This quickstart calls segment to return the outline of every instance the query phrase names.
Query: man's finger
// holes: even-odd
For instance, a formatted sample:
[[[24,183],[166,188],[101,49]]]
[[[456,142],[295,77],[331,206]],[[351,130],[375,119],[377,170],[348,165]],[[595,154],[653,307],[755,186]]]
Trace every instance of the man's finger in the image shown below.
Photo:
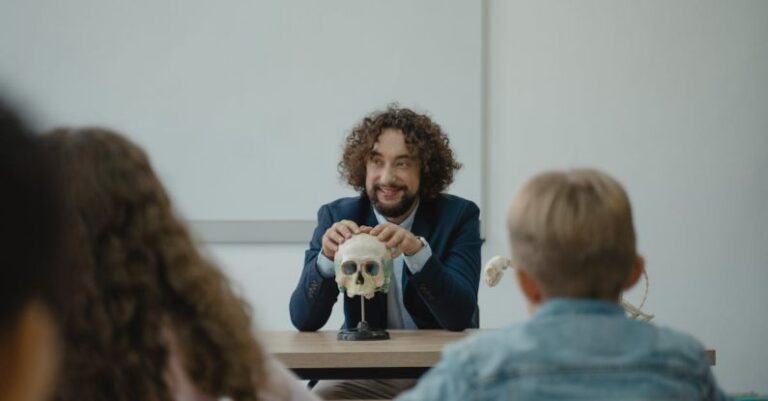
[[[339,245],[343,243],[345,241],[346,237],[342,234],[338,232],[334,232],[332,238],[337,245]]]
[[[405,233],[401,232],[397,232],[391,237],[387,243],[387,247],[390,248],[399,248],[403,241],[405,237]]]
[[[353,233],[353,229],[351,228],[347,225],[339,223],[338,222],[335,226],[336,228],[336,232],[340,235],[345,239],[351,237]]]
[[[393,227],[394,226],[390,223],[381,223],[383,224],[379,224],[373,228],[372,229],[370,233],[371,235],[378,236],[380,233],[388,228]]]
[[[380,224],[375,227],[372,228],[369,233],[370,235],[377,236],[380,231],[384,228],[384,227],[385,226]]]
[[[395,233],[396,229],[391,226],[385,226],[376,236],[380,241],[385,242],[389,240],[394,233]]]
[[[333,259],[338,248],[332,241],[325,237],[322,241],[322,251],[325,256],[331,259]]]
[[[325,248],[334,252],[338,250],[338,246],[332,241],[328,239],[324,239],[322,244],[323,248]]]
[[[331,227],[326,233],[324,237],[326,239],[327,239],[336,245],[340,244],[344,239],[343,235],[342,235],[336,231],[334,227]]]
[[[349,229],[351,233],[355,233],[356,234],[360,232],[359,227],[356,223],[350,220],[343,220],[338,223],[338,224],[342,225],[348,229]]]

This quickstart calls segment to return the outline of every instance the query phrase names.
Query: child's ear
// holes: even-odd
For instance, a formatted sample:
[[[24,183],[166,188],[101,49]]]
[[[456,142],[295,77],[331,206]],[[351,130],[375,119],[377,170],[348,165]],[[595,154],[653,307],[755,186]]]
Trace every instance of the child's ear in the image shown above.
[[[623,290],[627,290],[633,287],[638,281],[645,269],[645,263],[644,259],[641,255],[637,255],[636,259],[631,268],[630,273],[623,287]]]
[[[537,282],[524,268],[518,267],[514,269],[518,283],[524,295],[531,304],[537,305],[542,302],[542,296],[541,291]]]

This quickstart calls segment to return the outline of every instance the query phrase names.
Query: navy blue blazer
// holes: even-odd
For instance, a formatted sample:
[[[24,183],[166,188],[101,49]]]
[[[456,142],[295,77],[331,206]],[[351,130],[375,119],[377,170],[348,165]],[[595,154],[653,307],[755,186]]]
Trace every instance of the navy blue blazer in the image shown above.
[[[402,284],[403,302],[418,328],[456,330],[478,327],[477,300],[481,262],[480,250],[482,242],[479,231],[479,209],[473,202],[453,195],[441,194],[435,199],[421,200],[411,230],[414,235],[424,237],[431,247],[432,255],[419,273],[413,274],[405,267]],[[297,286],[290,299],[290,313],[292,322],[297,329],[303,331],[314,331],[320,329],[327,321],[338,298],[339,290],[333,278],[325,278],[319,273],[316,263],[324,233],[334,223],[345,219],[373,227],[378,224],[369,199],[365,195],[357,197],[342,198],[321,207],[318,212],[318,223],[305,256],[305,264]],[[366,301],[366,319],[372,328],[387,328],[387,309],[386,294],[377,293],[372,299]],[[345,328],[356,327],[360,319],[360,299],[344,296]]]

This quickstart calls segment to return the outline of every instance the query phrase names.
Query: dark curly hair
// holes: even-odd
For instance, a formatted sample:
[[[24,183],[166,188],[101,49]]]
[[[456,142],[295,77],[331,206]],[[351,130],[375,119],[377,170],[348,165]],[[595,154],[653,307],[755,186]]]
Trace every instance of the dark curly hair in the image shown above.
[[[425,199],[434,198],[448,187],[453,181],[455,172],[463,166],[455,160],[448,138],[439,125],[432,121],[427,115],[419,114],[407,108],[402,108],[392,103],[386,110],[374,112],[363,119],[346,138],[342,158],[337,167],[343,179],[356,190],[365,193],[366,167],[374,145],[384,129],[397,129],[403,132],[406,144],[411,152],[418,158],[420,165],[420,182],[419,195]]]
[[[233,293],[224,274],[200,254],[187,228],[174,213],[170,200],[144,152],[125,138],[108,130],[91,128],[75,130],[58,129],[43,136],[43,141],[58,160],[69,182],[68,198],[77,217],[72,242],[74,259],[70,264],[78,289],[71,294],[73,303],[62,327],[64,350],[63,366],[55,401],[140,400],[160,401],[173,399],[167,380],[170,349],[179,349],[184,372],[199,391],[208,395],[236,400],[256,400],[265,380],[262,365],[263,355],[252,334],[250,312],[246,303]]]

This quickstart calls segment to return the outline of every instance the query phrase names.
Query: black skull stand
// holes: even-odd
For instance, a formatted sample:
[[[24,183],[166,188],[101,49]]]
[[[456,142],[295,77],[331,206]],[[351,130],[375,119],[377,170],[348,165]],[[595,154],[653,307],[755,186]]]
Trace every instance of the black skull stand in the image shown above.
[[[349,329],[343,328],[340,330],[337,336],[337,340],[344,341],[363,341],[386,340],[390,339],[389,333],[383,329],[371,329],[365,319],[365,298],[361,295],[359,295],[361,302],[361,319],[356,328]]]

